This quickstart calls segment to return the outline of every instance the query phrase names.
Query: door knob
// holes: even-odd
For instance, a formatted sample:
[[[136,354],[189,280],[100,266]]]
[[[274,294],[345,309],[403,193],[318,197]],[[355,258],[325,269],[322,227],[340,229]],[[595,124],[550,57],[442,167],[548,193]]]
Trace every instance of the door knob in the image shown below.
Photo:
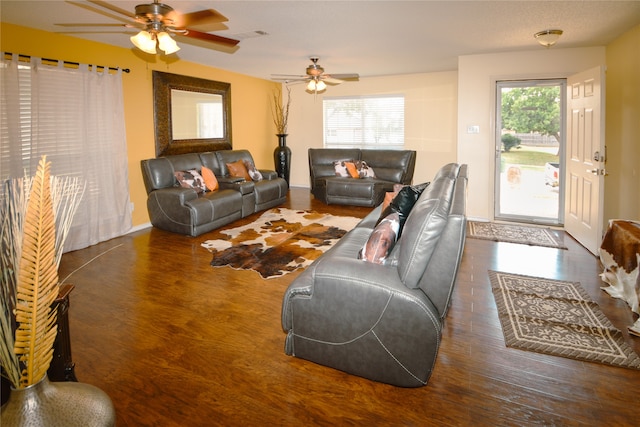
[[[607,174],[605,169],[590,169],[586,172],[596,175],[599,175],[606,176]]]

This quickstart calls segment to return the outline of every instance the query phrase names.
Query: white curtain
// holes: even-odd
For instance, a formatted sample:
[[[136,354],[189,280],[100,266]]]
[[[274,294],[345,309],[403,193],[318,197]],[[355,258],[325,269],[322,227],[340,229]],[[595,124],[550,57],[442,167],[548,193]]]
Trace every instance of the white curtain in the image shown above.
[[[0,67],[1,78],[0,131],[0,180],[34,173],[41,155],[47,155],[53,175],[78,177],[86,183],[86,189],[65,244],[65,251],[83,248],[124,234],[131,229],[131,214],[128,179],[128,169],[121,69],[111,73],[106,69],[102,72],[83,63],[77,69],[65,67],[61,61],[57,66],[44,65],[41,59],[32,57],[29,63],[19,62],[15,55],[11,60],[4,60]]]

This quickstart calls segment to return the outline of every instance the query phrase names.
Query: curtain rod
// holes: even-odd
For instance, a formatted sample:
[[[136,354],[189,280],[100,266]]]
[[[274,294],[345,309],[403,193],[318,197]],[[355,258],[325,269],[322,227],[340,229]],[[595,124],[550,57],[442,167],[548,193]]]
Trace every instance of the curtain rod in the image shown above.
[[[78,66],[81,64],[76,62],[57,60],[58,59],[40,58],[44,61],[53,62],[57,62],[55,63],[61,62],[65,65],[69,65]],[[106,69],[116,71],[120,68],[118,67],[106,67],[106,66],[87,64],[92,67],[93,67]],[[31,56],[28,55],[18,54],[19,59],[31,59]],[[131,69],[125,68],[121,70],[125,73],[129,73]],[[13,54],[10,52],[4,52],[4,56]]]

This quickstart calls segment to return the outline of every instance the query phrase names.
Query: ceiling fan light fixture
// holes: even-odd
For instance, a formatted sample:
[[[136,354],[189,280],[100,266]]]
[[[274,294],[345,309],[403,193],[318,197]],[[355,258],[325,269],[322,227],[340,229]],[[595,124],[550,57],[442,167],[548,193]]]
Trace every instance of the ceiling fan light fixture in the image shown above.
[[[316,90],[316,84],[315,80],[310,80],[307,86],[307,90],[313,92]]]
[[[180,50],[180,48],[172,37],[168,33],[163,31],[159,33],[157,37],[158,39],[158,43],[159,47],[164,53],[168,55],[176,52]]]
[[[146,30],[142,30],[136,35],[130,38],[131,42],[138,48],[144,52],[151,54],[156,54],[156,41],[153,35]]]
[[[560,37],[563,33],[563,31],[558,29],[548,29],[534,34],[534,38],[539,42],[539,44],[547,48],[548,48],[556,44]]]
[[[321,80],[313,79],[311,79],[307,85],[307,91],[311,92],[315,92],[315,93],[324,91],[327,87],[325,83]]]

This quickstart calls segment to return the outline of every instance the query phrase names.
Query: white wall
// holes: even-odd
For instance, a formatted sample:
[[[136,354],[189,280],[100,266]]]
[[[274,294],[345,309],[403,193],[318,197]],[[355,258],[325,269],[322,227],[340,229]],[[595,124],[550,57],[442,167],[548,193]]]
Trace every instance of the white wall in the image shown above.
[[[495,81],[502,80],[548,78],[564,78],[572,74],[597,66],[605,64],[605,47],[569,49],[554,48],[534,51],[464,56],[459,57],[458,72],[458,100],[457,129],[458,135],[457,162],[469,164],[469,180],[467,214],[469,218],[493,220],[494,211],[494,182],[495,160],[494,122],[495,108]],[[478,125],[481,129],[479,134],[467,134],[467,127],[471,125]]]
[[[417,159],[414,177],[414,183],[429,181],[441,165],[456,161],[457,141],[456,129],[457,101],[457,71],[368,78],[362,78],[357,82],[345,82],[336,86],[329,85],[324,94],[308,94],[303,83],[290,86],[292,99],[290,110],[287,144],[292,150],[291,186],[309,187],[308,148],[321,148],[323,144],[323,119],[322,100],[324,96],[350,96],[384,94],[403,94],[405,98],[405,148],[417,150]]]

